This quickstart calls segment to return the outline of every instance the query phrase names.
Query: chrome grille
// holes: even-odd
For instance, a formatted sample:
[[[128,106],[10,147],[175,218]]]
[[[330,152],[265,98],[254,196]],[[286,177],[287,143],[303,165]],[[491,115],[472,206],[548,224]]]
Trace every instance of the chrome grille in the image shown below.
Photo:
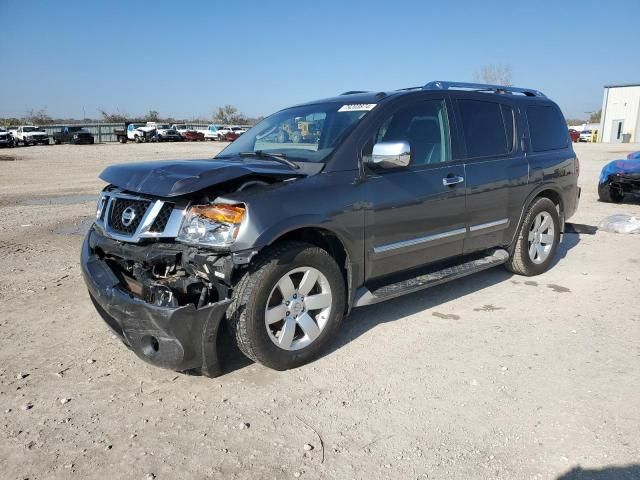
[[[149,231],[152,232],[163,232],[166,227],[174,207],[173,203],[164,203],[164,204],[157,215]]]
[[[131,194],[118,189],[113,189],[102,192],[97,208],[96,223],[107,236],[121,241],[137,243],[145,239],[175,238],[178,234],[185,212],[189,205],[188,201],[181,200],[173,202]],[[130,209],[125,215],[125,210]]]
[[[127,235],[131,235],[136,231],[149,207],[150,203],[149,201],[120,198],[112,198],[109,214],[109,226],[116,232]],[[128,210],[133,213],[133,219],[128,225],[123,222],[123,213]]]

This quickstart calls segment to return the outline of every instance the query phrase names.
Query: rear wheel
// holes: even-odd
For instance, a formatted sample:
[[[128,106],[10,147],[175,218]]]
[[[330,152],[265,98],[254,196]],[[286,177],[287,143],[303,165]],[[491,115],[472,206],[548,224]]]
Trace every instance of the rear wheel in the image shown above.
[[[560,218],[555,204],[547,198],[537,198],[533,202],[528,211],[522,224],[512,253],[505,266],[513,273],[528,276],[532,276],[540,274],[547,270],[556,253],[560,238]]]
[[[296,367],[314,359],[328,347],[334,338],[344,313],[346,297],[343,277],[335,261],[326,251],[312,245],[298,242],[285,242],[270,247],[242,278],[235,288],[232,302],[227,312],[227,318],[240,350],[248,357],[271,368],[282,370]]]
[[[142,141],[141,137],[138,135],[137,135],[134,137],[135,143],[141,143]]]

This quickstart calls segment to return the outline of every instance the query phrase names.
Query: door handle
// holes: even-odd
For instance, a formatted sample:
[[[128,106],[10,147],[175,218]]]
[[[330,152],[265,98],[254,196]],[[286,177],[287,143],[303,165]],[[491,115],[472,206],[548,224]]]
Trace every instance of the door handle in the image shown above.
[[[460,183],[464,182],[464,177],[460,176],[451,175],[451,176],[444,177],[442,180],[444,186],[453,186]]]

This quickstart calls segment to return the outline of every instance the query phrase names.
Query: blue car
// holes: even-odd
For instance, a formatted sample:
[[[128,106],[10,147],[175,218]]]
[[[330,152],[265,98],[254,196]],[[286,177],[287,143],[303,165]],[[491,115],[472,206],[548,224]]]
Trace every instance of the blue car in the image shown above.
[[[605,165],[602,170],[599,178],[598,191],[600,201],[607,202],[620,203],[627,194],[640,194],[640,151],[631,153],[624,160],[615,160]]]

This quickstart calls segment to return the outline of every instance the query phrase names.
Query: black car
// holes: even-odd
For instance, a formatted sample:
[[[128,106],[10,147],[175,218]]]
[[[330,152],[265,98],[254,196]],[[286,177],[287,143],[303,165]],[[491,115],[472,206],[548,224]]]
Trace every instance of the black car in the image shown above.
[[[467,83],[432,82],[422,87],[388,92],[354,92],[281,110],[257,124],[213,159],[153,162],[110,166],[100,176],[108,184],[100,196],[96,219],[84,242],[81,260],[83,273],[92,300],[103,319],[140,358],[156,365],[180,371],[195,370],[209,376],[221,373],[216,351],[219,326],[223,318],[240,350],[251,359],[275,369],[288,369],[309,361],[325,351],[336,334],[342,318],[354,307],[369,305],[499,265],[521,275],[538,275],[553,263],[565,222],[577,209],[579,165],[560,108],[540,92],[528,89]],[[305,138],[302,132],[317,124],[318,134]],[[292,141],[297,128],[302,138]],[[288,139],[277,134],[286,128]]]
[[[54,133],[52,137],[55,144],[58,145],[63,143],[80,144],[95,144],[94,136],[84,128],[79,126],[65,126],[58,132]]]

